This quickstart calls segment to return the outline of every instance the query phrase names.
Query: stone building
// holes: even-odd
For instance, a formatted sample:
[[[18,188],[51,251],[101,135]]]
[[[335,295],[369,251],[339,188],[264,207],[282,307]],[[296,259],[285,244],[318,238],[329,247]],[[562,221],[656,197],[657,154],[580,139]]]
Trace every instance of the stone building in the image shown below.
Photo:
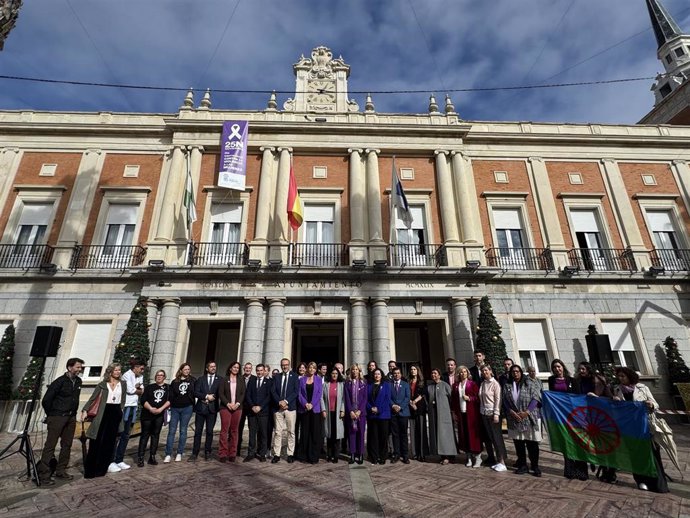
[[[690,166],[686,161],[690,128],[677,126],[462,121],[449,97],[440,103],[432,96],[425,114],[378,113],[370,96],[362,109],[347,94],[349,66],[323,46],[295,63],[296,93],[279,108],[274,94],[263,111],[229,111],[212,108],[210,91],[196,104],[191,91],[176,114],[0,111],[0,323],[17,325],[16,378],[22,374],[36,325],[63,326],[63,344],[49,376],[58,373],[69,356],[86,359],[85,383],[96,383],[110,359],[135,302],[141,295],[148,300],[153,368],[164,368],[171,377],[180,363],[189,360],[198,375],[207,359],[216,359],[222,372],[234,360],[278,366],[280,358],[323,361],[421,363],[426,372],[449,356],[470,364],[479,299],[489,294],[511,357],[547,376],[551,359],[562,358],[571,369],[587,355],[584,337],[589,323],[610,336],[616,362],[635,367],[660,395],[667,391],[660,344],[667,335],[674,336],[689,360]],[[250,124],[246,190],[217,188],[222,121],[247,120]],[[405,190],[413,218],[410,228],[390,214],[389,201],[394,167]],[[304,224],[292,235],[285,208],[291,166],[304,204]],[[198,219],[188,232],[183,198],[188,168],[192,176]]]

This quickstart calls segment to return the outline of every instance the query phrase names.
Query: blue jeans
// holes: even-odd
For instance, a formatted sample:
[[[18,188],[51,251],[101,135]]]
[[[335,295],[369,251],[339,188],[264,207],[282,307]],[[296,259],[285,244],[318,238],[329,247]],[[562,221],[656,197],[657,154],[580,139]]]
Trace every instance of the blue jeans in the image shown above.
[[[187,437],[187,433],[189,422],[193,413],[193,407],[191,404],[190,406],[179,408],[170,407],[170,420],[165,452],[165,456],[172,455],[175,435],[178,425],[180,426],[179,440],[177,450],[177,454],[181,454],[183,453]]]
[[[137,412],[137,406],[129,406],[124,408],[123,413],[123,423],[124,427],[119,437],[119,440],[116,448],[114,460],[115,463],[123,462],[127,447],[132,426],[136,422]]]

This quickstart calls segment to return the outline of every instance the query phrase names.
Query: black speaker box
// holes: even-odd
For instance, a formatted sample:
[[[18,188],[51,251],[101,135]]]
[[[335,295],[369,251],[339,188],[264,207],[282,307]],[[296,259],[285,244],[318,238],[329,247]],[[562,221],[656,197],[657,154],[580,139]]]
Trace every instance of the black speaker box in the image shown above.
[[[607,363],[614,363],[613,356],[609,339],[609,336],[605,334],[599,334],[597,335],[586,335],[586,341],[590,363],[598,364]]]
[[[52,326],[37,326],[30,354],[33,357],[56,357],[58,352],[59,344],[62,332],[62,327]]]

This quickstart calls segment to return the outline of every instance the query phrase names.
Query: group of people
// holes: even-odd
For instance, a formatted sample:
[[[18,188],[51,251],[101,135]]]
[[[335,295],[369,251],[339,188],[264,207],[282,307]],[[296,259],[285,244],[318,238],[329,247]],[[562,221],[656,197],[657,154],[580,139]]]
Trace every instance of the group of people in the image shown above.
[[[195,380],[188,362],[181,365],[168,385],[164,370],[156,370],[153,383],[143,386],[144,362],[135,361],[124,374],[120,365],[111,363],[82,410],[82,419],[92,421],[86,434],[90,441],[83,468],[86,479],[131,468],[123,461],[131,429],[140,409],[141,431],[136,457],[138,467],[156,463],[162,425],[169,423],[163,463],[180,462],[184,456],[189,422],[195,416],[194,441],[186,461],[211,460],[214,428],[219,415],[221,423],[218,450],[219,462],[235,462],[240,454],[243,431],[248,424],[249,440],[243,462],[281,462],[283,446],[287,463],[298,461],[316,464],[324,454],[327,461],[337,463],[344,452],[350,463],[364,464],[365,455],[372,464],[421,461],[432,455],[444,465],[451,463],[461,451],[466,455],[466,466],[476,468],[486,464],[499,473],[507,470],[507,453],[501,423],[506,420],[509,439],[513,441],[516,457],[514,472],[540,477],[539,448],[543,433],[540,413],[542,382],[508,358],[504,362],[504,372],[496,376],[481,351],[474,352],[474,366],[457,365],[453,358],[446,359],[446,370],[431,369],[431,379],[426,381],[419,365],[410,365],[406,379],[395,361],[389,361],[387,374],[371,360],[365,370],[359,365],[300,363],[294,371],[288,358],[281,359],[280,370],[271,371],[268,365],[233,362],[221,378],[214,361],[206,363],[204,374]],[[43,483],[52,484],[48,465],[59,437],[62,447],[55,474],[57,478],[72,478],[66,471],[81,387],[78,375],[84,362],[74,357],[67,362],[67,372],[51,384],[42,402],[48,418],[48,435],[39,471]],[[547,387],[551,390],[646,402],[651,413],[659,406],[633,370],[623,367],[615,370],[620,383],[614,391],[587,361],[580,364],[577,377],[571,377],[562,361],[553,360]],[[660,475],[656,480],[635,475],[639,488],[667,492],[658,447],[654,451]],[[587,463],[565,457],[564,476],[584,480],[589,477]],[[603,468],[600,479],[615,482],[615,470]]]

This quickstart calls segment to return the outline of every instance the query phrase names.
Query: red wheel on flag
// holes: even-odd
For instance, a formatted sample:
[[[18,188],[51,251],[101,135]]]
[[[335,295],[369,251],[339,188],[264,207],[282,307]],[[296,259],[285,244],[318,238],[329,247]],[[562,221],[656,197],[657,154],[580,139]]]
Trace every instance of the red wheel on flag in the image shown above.
[[[577,444],[583,449],[594,454],[608,454],[615,450],[620,444],[621,440],[620,431],[614,420],[605,412],[599,408],[590,406],[581,406],[575,408],[568,416],[566,423],[568,431]]]

